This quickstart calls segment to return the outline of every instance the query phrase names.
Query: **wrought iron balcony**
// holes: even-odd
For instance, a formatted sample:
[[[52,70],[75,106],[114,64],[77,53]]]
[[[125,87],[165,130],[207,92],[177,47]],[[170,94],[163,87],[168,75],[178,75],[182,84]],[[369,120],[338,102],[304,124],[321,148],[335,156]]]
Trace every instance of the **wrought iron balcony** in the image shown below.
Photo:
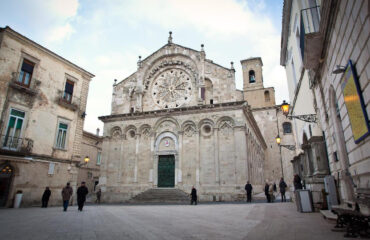
[[[28,138],[22,138],[14,137],[7,135],[1,135],[0,144],[1,144],[0,151],[4,153],[5,152],[13,152],[25,154],[28,154],[32,152],[33,144],[33,140]]]
[[[314,68],[318,65],[322,49],[323,41],[323,36],[320,30],[321,15],[320,14],[320,6],[310,7],[312,8],[301,9],[300,32],[300,48],[304,66],[306,69],[310,69]]]

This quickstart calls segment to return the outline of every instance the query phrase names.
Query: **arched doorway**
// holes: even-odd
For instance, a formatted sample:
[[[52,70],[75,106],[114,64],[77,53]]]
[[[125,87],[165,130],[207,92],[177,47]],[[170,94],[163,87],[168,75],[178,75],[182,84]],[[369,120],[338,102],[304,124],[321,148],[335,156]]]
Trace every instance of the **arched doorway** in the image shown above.
[[[5,164],[0,167],[0,207],[2,207],[6,206],[7,201],[10,190],[11,183],[14,172],[14,170],[9,164]]]

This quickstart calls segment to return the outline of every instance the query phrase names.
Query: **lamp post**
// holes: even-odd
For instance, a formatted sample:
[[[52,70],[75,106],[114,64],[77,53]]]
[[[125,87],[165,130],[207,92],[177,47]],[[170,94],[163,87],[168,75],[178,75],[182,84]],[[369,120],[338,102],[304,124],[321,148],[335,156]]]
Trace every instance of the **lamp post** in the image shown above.
[[[279,135],[277,135],[276,140],[276,141],[279,146],[280,158],[281,166],[281,170],[282,178],[284,178],[283,164],[282,160],[281,147],[280,145],[281,139]]]
[[[87,164],[90,160],[90,159],[87,155],[84,159],[84,163],[80,164],[82,163],[77,163],[76,166],[79,167],[80,167]]]
[[[281,106],[281,109],[283,113],[288,119],[292,120],[293,118],[298,119],[302,121],[313,123],[315,123],[317,122],[317,118],[316,114],[311,114],[299,115],[293,116],[295,115],[289,115],[290,105],[284,100]]]

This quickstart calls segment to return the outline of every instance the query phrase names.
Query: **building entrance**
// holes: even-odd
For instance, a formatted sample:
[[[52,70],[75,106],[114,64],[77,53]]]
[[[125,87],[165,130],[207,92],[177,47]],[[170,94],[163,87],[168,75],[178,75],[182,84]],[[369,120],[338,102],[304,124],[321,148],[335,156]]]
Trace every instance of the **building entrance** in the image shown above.
[[[13,173],[13,172],[12,168],[8,165],[6,165],[1,168],[0,169],[0,207],[4,207],[5,206],[7,201],[10,188],[11,181]]]
[[[169,188],[174,187],[175,183],[175,159],[174,155],[160,155],[158,161],[158,187],[167,187]]]

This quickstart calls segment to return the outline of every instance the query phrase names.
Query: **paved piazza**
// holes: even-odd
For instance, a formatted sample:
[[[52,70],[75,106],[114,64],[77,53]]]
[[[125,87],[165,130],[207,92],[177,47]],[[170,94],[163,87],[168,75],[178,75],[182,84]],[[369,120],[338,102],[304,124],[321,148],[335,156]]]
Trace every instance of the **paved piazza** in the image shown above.
[[[255,204],[202,204],[195,206],[185,205],[143,205],[139,206],[117,205],[87,205],[83,212],[78,212],[76,206],[70,207],[67,212],[63,212],[61,207],[54,207],[45,209],[37,208],[11,209],[0,209],[0,217],[1,239],[7,240],[26,239],[35,239],[39,240],[48,239],[110,239],[114,240],[121,239],[166,239],[170,240],[181,239],[269,239],[308,239],[312,240],[321,239],[342,239],[343,233],[330,232],[333,224],[329,223],[318,213],[297,213],[294,203],[276,203],[270,204],[259,203]]]

